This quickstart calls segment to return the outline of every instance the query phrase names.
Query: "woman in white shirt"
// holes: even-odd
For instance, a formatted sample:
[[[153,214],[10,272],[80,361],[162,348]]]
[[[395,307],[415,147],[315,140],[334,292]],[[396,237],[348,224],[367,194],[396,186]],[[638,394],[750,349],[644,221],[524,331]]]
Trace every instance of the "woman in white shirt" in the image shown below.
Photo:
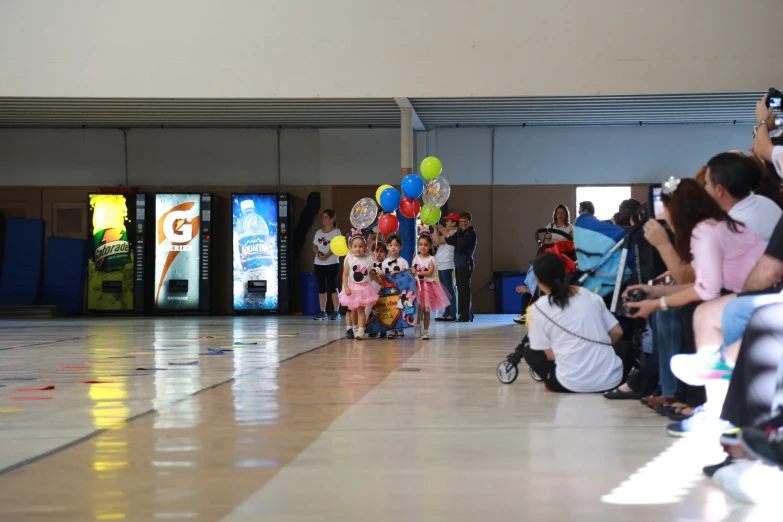
[[[437,246],[435,258],[438,268],[438,275],[440,282],[444,285],[450,296],[450,304],[444,311],[443,316],[434,319],[437,321],[447,321],[451,322],[456,320],[456,295],[453,277],[455,267],[454,260],[454,247],[446,243],[446,238],[451,236],[457,231],[458,217],[458,213],[450,213],[443,218],[445,226],[438,226],[438,232],[434,239]]]
[[[573,238],[573,226],[570,222],[570,212],[566,205],[560,204],[555,209],[553,213],[553,221],[545,228],[559,230],[568,234]],[[565,240],[568,240],[558,234],[552,234],[548,232],[545,236],[544,241],[546,244],[550,244]]]
[[[321,215],[322,228],[316,232],[313,243],[313,250],[315,254],[314,268],[319,290],[319,299],[321,312],[314,317],[315,320],[325,320],[329,318],[333,320],[340,320],[338,296],[336,289],[336,283],[339,270],[339,257],[333,254],[330,247],[331,240],[335,237],[342,235],[341,231],[335,227],[335,211],[326,208]],[[330,318],[326,313],[325,308],[327,300],[327,294],[331,294],[331,298],[334,310]]]
[[[539,288],[545,295],[534,304],[530,312],[529,349],[524,350],[524,359],[551,391],[565,393],[591,393],[612,390],[624,382],[632,367],[634,356],[633,348],[623,343],[617,344],[623,333],[618,321],[608,310],[602,298],[580,287],[565,284],[565,265],[558,255],[546,253],[534,260],[533,267]]]

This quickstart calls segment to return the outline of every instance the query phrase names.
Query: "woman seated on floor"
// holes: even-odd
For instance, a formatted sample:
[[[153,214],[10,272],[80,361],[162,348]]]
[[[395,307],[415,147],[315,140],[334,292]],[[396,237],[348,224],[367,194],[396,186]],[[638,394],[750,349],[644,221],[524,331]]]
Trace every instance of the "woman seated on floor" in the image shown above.
[[[550,391],[566,393],[572,392],[583,393],[601,392],[613,389],[624,382],[632,366],[634,358],[633,350],[624,345],[612,347],[622,338],[623,332],[616,318],[610,313],[601,297],[577,286],[570,286],[565,283],[565,265],[559,256],[547,252],[533,261],[533,269],[539,287],[544,296],[533,305],[530,314],[529,349],[525,350],[524,359],[545,384]]]

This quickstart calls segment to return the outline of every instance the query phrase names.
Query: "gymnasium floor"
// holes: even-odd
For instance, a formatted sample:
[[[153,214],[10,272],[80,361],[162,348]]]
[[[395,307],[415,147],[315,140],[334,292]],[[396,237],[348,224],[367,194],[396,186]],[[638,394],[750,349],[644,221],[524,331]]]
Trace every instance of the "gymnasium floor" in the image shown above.
[[[0,321],[0,465],[0,521],[168,520],[209,521],[472,521],[495,520],[589,521],[743,521],[772,520],[763,513],[728,503],[722,492],[700,476],[700,467],[721,457],[714,441],[670,439],[664,432],[665,421],[636,402],[609,402],[599,396],[549,394],[523,372],[516,384],[502,385],[495,376],[496,366],[521,338],[524,328],[512,324],[509,316],[479,316],[474,324],[436,325],[432,341],[342,341],[343,323],[313,321],[308,318],[239,318],[117,319]],[[55,386],[54,390],[15,392],[16,388]],[[32,396],[52,398],[30,401],[12,399]],[[218,355],[205,355],[222,347],[232,350]]]

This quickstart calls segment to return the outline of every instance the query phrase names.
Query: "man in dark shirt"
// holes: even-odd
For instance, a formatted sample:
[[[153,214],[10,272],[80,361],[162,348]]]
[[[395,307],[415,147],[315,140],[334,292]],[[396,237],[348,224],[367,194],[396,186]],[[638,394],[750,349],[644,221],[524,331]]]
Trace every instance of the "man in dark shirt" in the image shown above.
[[[470,213],[464,212],[459,215],[459,228],[457,233],[445,239],[447,243],[455,248],[454,255],[455,273],[458,295],[458,302],[459,322],[469,322],[473,320],[471,288],[471,278],[474,267],[474,254],[477,243],[477,236],[475,230],[471,225],[472,217]]]

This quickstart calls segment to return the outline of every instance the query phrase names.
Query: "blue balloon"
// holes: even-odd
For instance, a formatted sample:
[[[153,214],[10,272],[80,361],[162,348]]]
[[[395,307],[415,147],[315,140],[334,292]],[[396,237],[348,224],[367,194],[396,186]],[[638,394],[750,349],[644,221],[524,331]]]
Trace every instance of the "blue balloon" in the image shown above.
[[[380,202],[381,206],[385,212],[389,213],[394,212],[398,208],[401,201],[401,194],[397,189],[393,188],[386,188],[381,194],[380,198]]]
[[[409,174],[403,178],[401,186],[402,191],[406,198],[415,199],[422,195],[424,187],[423,181],[415,174]]]

